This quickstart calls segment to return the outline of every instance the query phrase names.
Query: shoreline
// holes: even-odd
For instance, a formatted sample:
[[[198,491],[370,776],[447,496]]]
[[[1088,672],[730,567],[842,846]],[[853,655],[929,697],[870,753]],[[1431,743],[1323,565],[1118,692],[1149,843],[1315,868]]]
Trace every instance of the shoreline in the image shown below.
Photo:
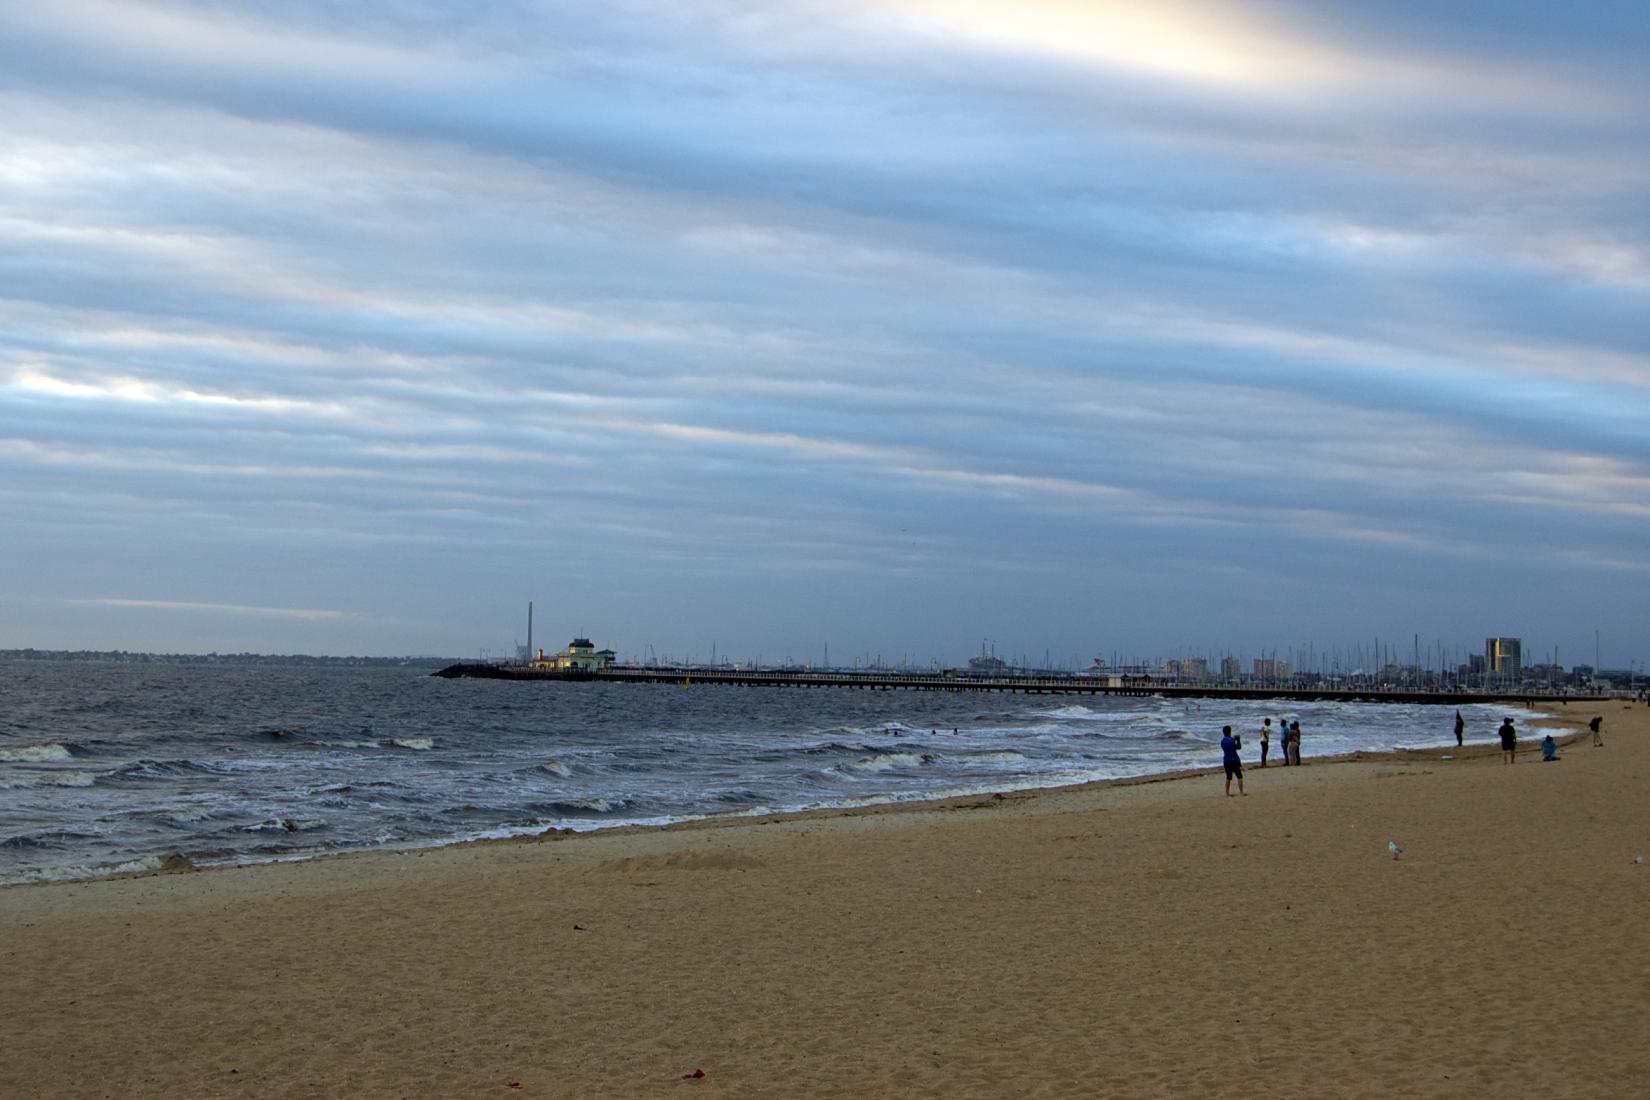
[[[982,798],[999,799],[1081,792],[1181,780],[1222,771],[1218,765],[1050,786],[983,788],[979,791],[935,797],[898,798],[847,805],[824,805],[764,812],[730,811],[669,821],[598,825],[585,829],[549,826],[537,832],[407,841],[359,848],[299,850],[258,860],[196,861],[183,851],[146,855],[103,864],[75,864],[33,872],[37,877],[0,883],[0,896],[8,891],[179,874],[219,872],[377,856],[391,856],[497,844],[525,844],[652,831],[731,827],[743,824],[768,824],[789,819],[948,810],[976,804]],[[1500,753],[1493,741],[1468,742],[1459,749],[1445,745],[1350,752],[1306,757],[1303,766],[1311,766],[1375,761],[1390,758],[1395,762],[1454,751],[1462,760]],[[1566,728],[1558,719],[1528,719],[1525,729]],[[1500,700],[1511,707],[1527,711],[1529,702],[1521,698]],[[1245,774],[1261,770],[1258,763],[1245,760]],[[1283,768],[1274,762],[1266,771]]]
[[[1248,798],[1223,798],[1218,770],[918,804],[714,821],[29,887],[0,891],[0,946],[12,981],[0,984],[0,1009],[15,1026],[0,1072],[0,1094],[141,1097],[668,1096],[693,1087],[718,1096],[1601,1096],[1633,1093],[1650,1071],[1642,1040],[1650,999],[1635,962],[1649,949],[1649,844],[1650,709],[1605,709],[1604,749],[1573,736],[1556,766],[1501,765],[1496,747],[1311,759],[1304,769],[1246,768]],[[1552,721],[1579,730],[1596,709],[1567,708]]]

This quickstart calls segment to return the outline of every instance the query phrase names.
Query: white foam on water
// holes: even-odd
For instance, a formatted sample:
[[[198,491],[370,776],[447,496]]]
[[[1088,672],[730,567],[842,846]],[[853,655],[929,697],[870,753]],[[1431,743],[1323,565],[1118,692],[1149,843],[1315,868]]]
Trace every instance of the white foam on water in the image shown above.
[[[14,885],[80,881],[124,875],[152,873],[161,869],[169,857],[150,856],[111,864],[96,864],[70,865],[27,870],[0,877],[0,885]]]
[[[536,766],[538,771],[561,778],[570,778],[572,774],[572,768],[559,760],[551,760]]]
[[[921,766],[924,762],[922,753],[887,753],[860,759],[849,764],[848,768],[855,771],[872,773],[888,771],[898,768],[913,768]]]
[[[0,789],[21,789],[33,787],[92,787],[95,783],[96,777],[93,773],[80,771],[53,771],[29,773],[0,779]]]
[[[393,739],[389,742],[393,746],[414,751],[427,751],[434,748],[435,742],[434,738],[423,737],[421,738]]]
[[[66,746],[53,742],[10,749],[0,749],[0,762],[25,763],[39,763],[67,761],[73,759],[73,754]]]
[[[211,811],[203,806],[199,808],[179,809],[165,812],[160,815],[161,819],[170,823],[181,826],[198,823],[210,819],[212,815]]]
[[[273,818],[243,827],[243,831],[250,832],[305,832],[325,828],[327,824],[326,820],[313,818]]]
[[[966,754],[947,754],[940,757],[944,762],[952,764],[971,765],[997,765],[1023,763],[1026,759],[1023,754],[1011,751],[1001,751]]]
[[[599,813],[611,813],[624,806],[625,802],[621,800],[611,801],[605,798],[596,797],[587,799],[563,799],[557,804],[575,809],[584,809]]]

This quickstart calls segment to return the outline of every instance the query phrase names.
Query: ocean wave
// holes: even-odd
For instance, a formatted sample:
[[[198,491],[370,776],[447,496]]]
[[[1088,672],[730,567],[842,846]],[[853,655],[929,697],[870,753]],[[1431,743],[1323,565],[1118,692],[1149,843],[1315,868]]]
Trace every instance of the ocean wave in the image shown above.
[[[914,768],[933,762],[934,754],[925,754],[902,752],[888,752],[861,758],[847,765],[850,770],[868,773],[883,772],[900,768]]]
[[[283,817],[268,819],[264,821],[242,827],[243,832],[306,832],[326,828],[328,823],[324,819]]]
[[[83,841],[104,839],[106,835],[103,831],[97,829],[75,828],[62,828],[30,833],[17,834],[0,841],[0,849],[20,849],[53,848],[72,844]]]
[[[17,763],[42,763],[67,761],[73,759],[73,752],[66,745],[55,742],[12,748],[0,749],[0,762]]]
[[[997,751],[954,755],[946,754],[941,758],[944,762],[965,765],[985,765],[1012,764],[1024,762],[1026,758],[1023,754],[1011,751]]]
[[[153,815],[155,819],[177,827],[184,828],[207,821],[216,816],[215,812],[205,807],[189,807],[163,810]]]
[[[1104,723],[1131,724],[1150,719],[1136,711],[1128,710],[1096,710],[1080,705],[1074,704],[1047,711],[1038,712],[1044,717],[1086,723]]]
[[[818,745],[806,747],[800,750],[803,754],[813,755],[863,753],[871,750],[864,742],[848,742],[832,741]]]
[[[161,780],[200,776],[223,776],[226,769],[216,765],[188,759],[176,760],[160,760],[142,759],[122,767],[110,774],[117,779],[128,780]]]
[[[391,739],[389,743],[392,746],[413,751],[427,751],[433,749],[436,741],[431,737],[419,737],[421,738]]]
[[[558,815],[581,814],[612,814],[624,809],[627,804],[624,800],[595,797],[586,799],[565,799],[556,801],[549,804],[550,811]]]
[[[176,853],[164,856],[156,855],[103,864],[77,864],[27,870],[0,877],[0,885],[11,885],[83,881],[125,875],[149,874],[161,871],[186,870],[193,868],[194,864],[187,856]]]
[[[81,771],[50,771],[48,772],[37,772],[0,778],[0,789],[25,789],[35,787],[90,787],[95,785],[96,777],[93,773]]]
[[[534,771],[564,779],[572,777],[572,768],[560,760],[550,760],[535,766]]]
[[[758,791],[748,788],[742,788],[719,792],[711,796],[710,801],[716,804],[745,807],[762,801],[764,796]]]
[[[1162,742],[1191,741],[1207,743],[1218,743],[1219,735],[1206,736],[1182,729],[1171,727],[1113,731],[1103,730],[1084,731],[1081,737],[1120,742]]]

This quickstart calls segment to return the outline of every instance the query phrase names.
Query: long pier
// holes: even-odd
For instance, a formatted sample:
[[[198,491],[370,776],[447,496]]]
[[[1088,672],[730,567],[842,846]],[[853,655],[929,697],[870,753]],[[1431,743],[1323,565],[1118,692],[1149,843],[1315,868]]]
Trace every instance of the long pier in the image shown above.
[[[741,670],[717,668],[615,666],[599,671],[545,669],[526,665],[459,663],[433,673],[439,677],[536,681],[680,684],[686,686],[710,686],[1009,693],[1094,696],[1102,695],[1237,699],[1326,700],[1455,705],[1504,701],[1550,702],[1603,700],[1605,696],[1513,691],[1433,690],[1405,688],[1306,686],[1236,686],[1180,683],[1136,678],[1056,676],[981,676],[963,673],[868,670]]]

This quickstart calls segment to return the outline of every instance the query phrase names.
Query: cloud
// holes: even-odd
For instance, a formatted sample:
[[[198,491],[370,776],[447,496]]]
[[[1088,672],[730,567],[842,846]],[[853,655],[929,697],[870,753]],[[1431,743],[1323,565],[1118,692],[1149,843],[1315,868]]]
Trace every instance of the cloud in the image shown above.
[[[1436,12],[1288,3],[754,4],[291,5],[269,12],[207,3],[79,1],[0,14],[0,520],[11,533],[0,566],[46,593],[161,592],[197,604],[309,606],[312,590],[364,612],[327,637],[397,645],[386,608],[428,603],[416,648],[468,652],[496,609],[553,586],[583,622],[621,621],[659,641],[711,627],[770,647],[865,592],[865,634],[933,650],[1045,607],[1058,649],[1083,648],[1118,596],[1096,578],[1129,577],[1131,620],[1105,629],[1195,635],[1200,617],[1268,594],[1302,632],[1337,630],[1354,585],[1391,630],[1499,632],[1479,620],[1497,592],[1531,593],[1530,617],[1583,630],[1574,597],[1540,596],[1541,561],[1559,560],[1602,593],[1642,543],[1650,442],[1634,402],[1650,385],[1644,79],[1612,36],[1585,17],[1551,30],[1565,51],[1544,51],[1505,27],[1479,36]],[[254,599],[236,587],[249,567],[262,579]]]
[[[333,610],[294,608],[264,607],[230,604],[141,599],[101,598],[80,600],[72,602],[104,607],[193,612],[304,620],[326,620],[347,618],[349,613]]]

